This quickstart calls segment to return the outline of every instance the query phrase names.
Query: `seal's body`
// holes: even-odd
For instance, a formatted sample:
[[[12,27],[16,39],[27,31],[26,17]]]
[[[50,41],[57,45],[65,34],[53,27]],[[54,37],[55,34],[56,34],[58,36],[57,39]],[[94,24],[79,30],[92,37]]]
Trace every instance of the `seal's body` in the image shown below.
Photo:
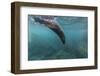
[[[45,16],[41,17],[34,17],[35,22],[37,22],[41,24],[43,24],[49,28],[57,34],[60,38],[63,44],[65,44],[65,38],[64,33],[61,28],[56,21],[57,20],[53,17],[49,16]]]

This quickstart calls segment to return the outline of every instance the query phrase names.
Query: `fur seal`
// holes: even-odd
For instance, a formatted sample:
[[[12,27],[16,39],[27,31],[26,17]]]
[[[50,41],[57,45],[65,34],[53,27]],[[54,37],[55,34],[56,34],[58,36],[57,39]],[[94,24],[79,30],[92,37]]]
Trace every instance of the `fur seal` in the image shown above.
[[[37,22],[41,24],[43,24],[49,28],[57,34],[61,40],[64,45],[65,43],[65,37],[64,33],[59,25],[55,20],[54,17],[48,16],[44,16],[42,17],[34,17],[35,22]]]

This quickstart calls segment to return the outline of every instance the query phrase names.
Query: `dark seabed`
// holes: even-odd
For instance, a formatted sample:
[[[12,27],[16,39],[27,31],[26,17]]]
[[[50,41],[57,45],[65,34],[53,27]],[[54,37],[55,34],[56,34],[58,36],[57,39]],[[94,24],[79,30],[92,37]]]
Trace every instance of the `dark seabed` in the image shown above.
[[[65,43],[65,44],[62,43],[60,39],[55,32],[54,32],[43,24],[41,24],[37,22],[34,21],[34,19],[35,15],[28,15],[28,58],[29,62],[31,60],[43,60],[60,59],[72,59],[87,58],[88,56],[88,36],[87,38],[88,30],[88,18],[86,17],[82,17],[66,16],[55,16],[57,21],[57,22],[62,29],[63,29],[65,37],[66,42]]]

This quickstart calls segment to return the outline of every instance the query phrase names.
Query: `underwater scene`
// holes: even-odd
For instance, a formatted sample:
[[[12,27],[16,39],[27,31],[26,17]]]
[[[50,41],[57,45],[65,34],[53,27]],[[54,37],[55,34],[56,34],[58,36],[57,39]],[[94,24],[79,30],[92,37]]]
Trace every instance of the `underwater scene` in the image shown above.
[[[69,16],[62,16],[42,15],[28,15],[28,59],[29,61],[36,60],[51,60],[56,59],[54,60],[61,59],[75,59],[84,58],[88,58],[88,17]]]

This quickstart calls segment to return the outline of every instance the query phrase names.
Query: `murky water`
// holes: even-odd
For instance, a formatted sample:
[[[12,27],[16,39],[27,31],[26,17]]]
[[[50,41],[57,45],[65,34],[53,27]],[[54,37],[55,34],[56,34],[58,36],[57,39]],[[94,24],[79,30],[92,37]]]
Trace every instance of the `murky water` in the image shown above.
[[[40,60],[61,59],[70,59],[87,58],[88,56],[88,52],[87,48],[88,42],[87,44],[88,40],[87,36],[88,32],[87,34],[88,28],[88,24],[87,26],[88,21],[87,17],[74,17],[68,16],[64,17],[60,16],[56,16],[56,19],[58,23],[61,28],[62,29],[63,29],[65,37],[65,41],[66,41],[64,45],[61,41],[61,40],[56,33],[49,28],[44,25],[34,21],[34,19],[35,15],[29,15],[28,18],[28,60]]]

